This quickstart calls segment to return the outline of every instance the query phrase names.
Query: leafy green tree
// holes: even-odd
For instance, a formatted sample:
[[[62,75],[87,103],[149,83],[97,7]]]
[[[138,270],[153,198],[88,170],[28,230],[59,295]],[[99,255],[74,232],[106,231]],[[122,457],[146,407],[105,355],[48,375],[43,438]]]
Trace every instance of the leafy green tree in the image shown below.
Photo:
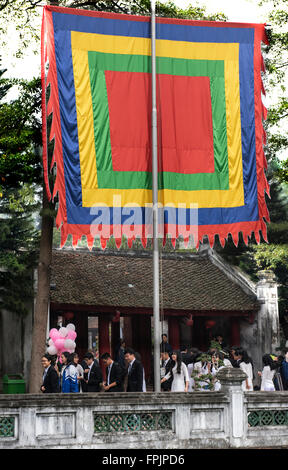
[[[104,11],[128,14],[149,15],[151,5],[150,0],[63,0],[55,1],[51,0],[46,3],[67,7]],[[39,10],[37,7],[43,6],[43,0],[0,0],[0,7],[4,20],[1,27],[5,29],[5,19],[8,20],[13,15],[16,22],[20,25],[29,25],[33,16],[39,14]],[[189,18],[213,20],[225,20],[226,16],[222,12],[209,15],[206,11],[206,6],[194,6],[191,4],[185,9],[178,7],[172,0],[164,2],[158,1],[156,5],[158,16],[165,16],[181,18]]]
[[[3,76],[7,70],[8,69],[1,69],[0,67],[0,102],[6,95],[9,89],[11,88],[12,84],[9,83]],[[0,58],[0,66],[1,64],[1,56]]]
[[[4,80],[2,72],[0,83],[0,182],[1,186],[0,197],[0,307],[22,315],[26,313],[28,301],[32,302],[34,298],[33,283],[33,271],[37,264],[39,248],[39,230],[35,223],[35,214],[39,214],[39,204],[35,195],[35,187],[41,178],[41,171],[40,154],[36,150],[40,143],[41,127],[39,116],[40,98],[40,84],[38,79],[28,82],[21,80]],[[19,97],[11,101],[7,100],[7,93],[11,86],[19,86]]]
[[[288,115],[287,73],[288,69],[288,0],[274,0],[269,17],[271,28],[269,35],[270,45],[268,49],[268,56],[265,61],[267,70],[266,87],[269,91],[270,96],[276,95],[268,110],[268,118],[266,124],[268,145],[265,150],[268,161],[268,180],[270,184],[270,191],[271,199],[266,201],[272,222],[268,225],[268,237],[269,245],[253,246],[253,260],[255,264],[256,270],[272,269],[277,276],[278,284],[280,321],[282,325],[288,308],[288,260],[287,255],[288,237],[288,160],[285,156],[288,148],[288,133],[286,124]],[[262,0],[262,4],[268,0]],[[286,339],[288,333],[286,328]]]
[[[279,159],[279,166],[276,173],[281,181],[288,182],[288,158],[285,157],[288,147],[288,133],[286,124],[288,115],[287,73],[288,69],[288,1],[286,0],[261,0],[260,5],[269,2],[273,4],[269,17],[269,21],[271,24],[271,28],[269,32],[269,37],[270,45],[267,49],[267,54],[265,57],[265,61],[267,72],[265,83],[270,95],[274,94],[276,97],[269,106],[268,118],[266,123],[268,140],[268,146],[267,151],[274,160]]]
[[[0,297],[0,307],[20,313],[26,312],[26,305],[28,300],[32,300],[34,295],[32,281],[33,267],[35,267],[36,255],[39,235],[35,228],[34,215],[39,209],[31,183],[39,181],[41,168],[39,156],[36,156],[35,147],[40,144],[40,124],[37,114],[39,107],[39,81],[35,80],[31,82],[7,80],[3,78],[6,69],[1,69],[0,74],[0,268],[0,284],[1,288]],[[10,102],[5,100],[9,89],[15,85],[19,86],[19,98]]]
[[[288,263],[286,253],[288,241],[288,184],[288,160],[282,160],[288,147],[288,133],[286,123],[288,112],[287,81],[286,81],[288,66],[288,35],[287,28],[283,28],[283,24],[287,25],[288,15],[288,0],[274,0],[269,17],[271,28],[267,30],[270,45],[263,50],[266,68],[266,73],[263,77],[265,87],[270,97],[271,102],[268,108],[268,116],[265,126],[267,134],[267,144],[265,152],[268,163],[268,169],[266,174],[270,187],[270,198],[266,197],[266,201],[271,221],[267,226],[268,245],[262,242],[259,246],[253,236],[246,247],[241,236],[238,248],[236,248],[230,238],[223,250],[218,242],[216,249],[230,263],[238,266],[248,274],[254,281],[258,281],[257,272],[261,270],[271,269],[276,273],[278,284],[280,320],[281,324],[285,313],[288,309],[288,290],[287,285]],[[263,0],[260,4],[264,3],[271,0]]]
[[[15,25],[15,29],[21,44],[16,53],[16,57],[19,58],[23,55],[23,50],[28,47],[31,47],[31,41],[35,44],[40,40],[40,30],[39,26],[41,21],[41,3],[43,6],[43,1],[39,0],[0,0],[0,12],[1,16],[0,27],[0,43],[3,48],[9,46],[10,37],[9,36],[10,31],[9,29],[11,24]]]
[[[41,162],[39,150],[41,143],[41,123],[39,114],[41,103],[41,88],[39,79],[33,79],[32,81],[18,80],[7,80],[3,85],[3,93],[2,100],[0,104],[0,185],[4,188],[16,188],[25,183],[39,183],[41,180]],[[19,91],[18,98],[8,102],[3,102],[4,96],[11,86],[17,86]]]
[[[27,185],[23,185],[19,190],[9,190],[5,191],[5,195],[0,200],[0,308],[23,315],[27,312],[27,304],[34,299],[33,278],[33,270],[35,269],[38,249],[39,232],[35,227],[35,212],[39,210],[32,188]]]
[[[230,236],[227,243],[223,249],[218,241],[216,245],[217,252],[229,263],[237,266],[242,270],[247,273],[254,282],[259,281],[257,273],[262,270],[271,270],[276,274],[278,285],[279,307],[279,315],[281,327],[285,321],[285,316],[288,311],[288,206],[288,202],[285,183],[281,184],[275,174],[275,170],[270,169],[270,191],[271,199],[267,199],[267,204],[271,221],[267,226],[267,232],[268,244],[262,239],[260,245],[257,245],[254,235],[246,246],[241,236],[238,247],[236,248]],[[286,339],[288,339],[288,329],[285,330]],[[274,167],[278,163],[272,162],[270,166]]]

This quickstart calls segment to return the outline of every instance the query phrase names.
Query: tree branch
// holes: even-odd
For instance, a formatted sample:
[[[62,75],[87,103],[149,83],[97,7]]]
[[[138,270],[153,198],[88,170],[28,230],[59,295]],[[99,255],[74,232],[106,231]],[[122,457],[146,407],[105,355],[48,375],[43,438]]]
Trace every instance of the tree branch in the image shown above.
[[[97,0],[93,1],[89,0],[91,1],[81,2],[83,1],[76,2],[78,1],[74,1],[68,6],[73,8],[82,7],[88,7],[90,6],[94,8],[98,11],[106,11],[104,10],[102,5],[97,5],[97,3],[100,3]],[[127,10],[121,8],[121,6],[116,3],[116,4],[112,1],[111,0],[108,2],[106,1],[106,3],[109,3],[113,4],[116,8],[118,10],[124,11],[122,12],[127,13]],[[104,2],[105,2],[105,0],[103,0]]]
[[[32,10],[33,9],[40,4],[43,3],[43,0],[37,0],[35,1],[29,0],[30,6],[27,6],[25,9],[27,13],[28,10]]]
[[[288,66],[288,62],[285,63],[281,65],[277,66],[274,67],[277,69]]]
[[[12,3],[8,0],[4,1],[5,0],[0,0],[0,11],[4,10],[9,4],[10,3]]]

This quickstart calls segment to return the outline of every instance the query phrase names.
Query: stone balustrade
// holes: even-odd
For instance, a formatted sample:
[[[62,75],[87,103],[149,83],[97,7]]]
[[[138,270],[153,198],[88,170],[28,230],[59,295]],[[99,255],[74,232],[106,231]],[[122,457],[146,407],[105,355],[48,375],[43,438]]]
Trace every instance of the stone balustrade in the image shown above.
[[[135,449],[202,449],[270,447],[286,447],[288,440],[288,392],[253,392],[243,393],[241,384],[245,377],[241,369],[221,369],[218,376],[223,388],[218,392],[166,393],[114,393],[46,394],[0,395],[0,449],[40,448]]]

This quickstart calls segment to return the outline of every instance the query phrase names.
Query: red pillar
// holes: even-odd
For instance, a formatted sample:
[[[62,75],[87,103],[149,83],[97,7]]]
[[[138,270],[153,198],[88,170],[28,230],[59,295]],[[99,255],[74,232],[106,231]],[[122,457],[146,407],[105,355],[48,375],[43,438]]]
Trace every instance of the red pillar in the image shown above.
[[[99,362],[102,369],[103,377],[105,381],[105,368],[102,363],[101,359],[100,359],[102,354],[106,352],[111,353],[110,343],[109,332],[109,326],[110,322],[109,318],[104,315],[99,315],[98,320],[98,324],[99,346]]]
[[[173,350],[179,350],[180,348],[180,327],[178,319],[178,317],[176,317],[170,316],[172,317],[168,317],[168,341],[171,346],[172,346]]]
[[[232,346],[240,346],[240,335],[239,318],[235,317],[231,317],[231,325],[230,344]]]
[[[133,332],[132,324],[132,320],[131,316],[127,317],[124,317],[124,330],[123,334],[125,341],[126,347],[132,347],[133,345],[132,330]]]

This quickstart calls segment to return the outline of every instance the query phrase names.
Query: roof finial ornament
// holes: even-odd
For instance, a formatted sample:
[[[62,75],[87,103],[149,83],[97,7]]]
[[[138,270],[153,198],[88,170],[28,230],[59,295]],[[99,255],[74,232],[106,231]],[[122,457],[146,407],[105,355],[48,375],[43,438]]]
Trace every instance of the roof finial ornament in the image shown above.
[[[207,235],[203,236],[203,237],[201,242],[200,240],[198,253],[201,254],[212,254],[213,252],[213,250],[210,245],[209,239]]]

